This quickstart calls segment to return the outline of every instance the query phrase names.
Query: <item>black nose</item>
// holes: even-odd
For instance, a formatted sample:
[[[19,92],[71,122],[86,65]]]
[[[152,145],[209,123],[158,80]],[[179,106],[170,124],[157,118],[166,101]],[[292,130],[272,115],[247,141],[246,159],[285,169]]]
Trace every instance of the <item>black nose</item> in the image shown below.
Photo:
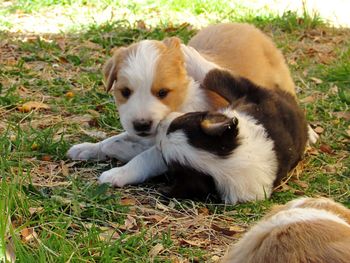
[[[152,124],[152,120],[146,120],[143,119],[135,121],[134,120],[133,124],[135,131],[140,132],[146,132],[150,131]]]

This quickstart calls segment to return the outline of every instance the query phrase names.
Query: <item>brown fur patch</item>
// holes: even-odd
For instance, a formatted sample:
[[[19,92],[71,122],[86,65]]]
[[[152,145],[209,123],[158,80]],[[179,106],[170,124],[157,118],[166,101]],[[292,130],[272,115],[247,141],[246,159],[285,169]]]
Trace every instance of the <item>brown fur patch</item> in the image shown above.
[[[127,101],[127,98],[122,96],[121,91],[123,88],[128,87],[128,81],[122,78],[118,78],[118,73],[123,63],[127,56],[137,48],[137,44],[133,44],[128,47],[123,47],[119,48],[114,52],[113,57],[108,60],[105,64],[103,68],[104,77],[106,81],[106,88],[108,92],[113,87],[114,81],[116,84],[114,87],[113,94],[117,105],[121,105]]]
[[[127,48],[123,47],[121,47],[116,50],[111,58],[107,60],[103,67],[103,73],[107,92],[110,91],[115,81],[117,81],[117,75],[121,64],[125,58],[127,54]]]
[[[189,82],[185,68],[184,62],[184,58],[180,48],[180,41],[176,38],[170,38],[165,41],[165,44],[159,46],[161,53],[158,64],[156,70],[156,77],[155,75],[151,91],[153,95],[157,97],[158,90],[165,89],[169,90],[168,95],[164,99],[160,99],[162,103],[166,104],[173,112],[180,108],[185,101],[188,91],[187,91]]]

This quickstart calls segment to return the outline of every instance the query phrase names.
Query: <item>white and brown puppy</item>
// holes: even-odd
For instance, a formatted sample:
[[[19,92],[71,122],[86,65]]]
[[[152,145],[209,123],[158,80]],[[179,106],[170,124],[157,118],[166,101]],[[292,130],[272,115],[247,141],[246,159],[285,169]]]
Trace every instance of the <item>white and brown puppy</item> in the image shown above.
[[[157,139],[157,145],[170,171],[174,173],[175,183],[168,196],[183,197],[203,197],[216,191],[224,202],[232,204],[266,198],[270,197],[273,189],[302,158],[307,140],[307,126],[305,118],[294,97],[288,93],[279,89],[271,90],[260,87],[245,78],[236,77],[226,71],[216,69],[209,72],[203,81],[203,88],[213,90],[233,104],[227,110],[184,113],[172,113],[160,124]]]
[[[148,178],[163,173],[167,169],[159,152],[154,146],[156,129],[160,121],[172,112],[184,112],[210,110],[224,106],[227,102],[199,87],[208,71],[214,68],[225,68],[236,74],[247,78],[258,85],[272,89],[279,88],[295,96],[294,85],[287,66],[281,53],[267,36],[253,26],[245,24],[219,24],[203,29],[190,41],[188,46],[181,44],[179,39],[173,38],[162,41],[144,40],[126,47],[119,48],[112,58],[108,60],[104,68],[107,90],[112,89],[118,109],[122,126],[127,131],[97,143],[84,143],[73,146],[68,152],[70,159],[83,160],[92,159],[103,160],[109,157],[115,158],[128,163],[124,166],[115,168],[103,173],[100,178],[100,182],[107,183],[120,187],[124,185],[143,182]]]
[[[223,259],[221,263],[264,263],[268,262],[281,263],[346,263],[350,262],[350,210],[340,204],[325,198],[302,198],[289,202],[283,206],[277,207],[270,213],[248,231],[243,238],[236,243]]]

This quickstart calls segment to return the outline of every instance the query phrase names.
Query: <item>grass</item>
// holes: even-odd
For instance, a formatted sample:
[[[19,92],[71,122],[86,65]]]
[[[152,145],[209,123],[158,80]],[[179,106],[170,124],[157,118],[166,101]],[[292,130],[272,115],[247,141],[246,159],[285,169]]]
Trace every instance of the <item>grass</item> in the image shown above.
[[[0,173],[1,177],[0,202],[0,259],[4,257],[6,250],[10,261],[12,246],[18,262],[216,262],[230,244],[239,238],[251,224],[262,217],[273,204],[281,204],[303,195],[330,197],[350,207],[350,174],[349,141],[350,137],[349,96],[350,68],[348,59],[350,52],[349,29],[332,29],[323,24],[319,17],[287,12],[281,16],[269,14],[259,15],[243,8],[231,11],[224,7],[226,2],[196,1],[190,5],[184,1],[160,1],[157,5],[149,0],[146,7],[156,9],[163,5],[173,13],[189,12],[195,17],[201,17],[209,12],[217,14],[216,19],[235,21],[247,21],[256,25],[272,37],[285,55],[299,91],[298,96],[310,122],[322,134],[318,144],[309,148],[304,159],[283,187],[274,193],[271,199],[232,206],[219,204],[164,199],[156,192],[157,182],[120,189],[112,189],[96,183],[96,178],[101,172],[115,165],[115,161],[97,163],[93,162],[73,162],[65,158],[66,150],[73,144],[85,141],[99,141],[100,131],[106,137],[122,130],[111,95],[104,92],[100,69],[114,46],[126,45],[145,38],[156,39],[177,35],[186,43],[196,31],[196,26],[182,22],[178,24],[163,20],[155,25],[139,24],[122,20],[111,20],[77,27],[80,31],[75,30],[56,34],[30,34],[24,30],[14,33],[11,18],[2,27],[0,44],[2,51],[2,64],[0,68]],[[9,16],[18,12],[34,16],[50,9],[93,5],[98,10],[112,4],[128,5],[130,12],[136,14],[144,11],[138,2],[100,1],[51,1],[15,1],[0,12]],[[49,109],[19,110],[25,102],[43,102]]]

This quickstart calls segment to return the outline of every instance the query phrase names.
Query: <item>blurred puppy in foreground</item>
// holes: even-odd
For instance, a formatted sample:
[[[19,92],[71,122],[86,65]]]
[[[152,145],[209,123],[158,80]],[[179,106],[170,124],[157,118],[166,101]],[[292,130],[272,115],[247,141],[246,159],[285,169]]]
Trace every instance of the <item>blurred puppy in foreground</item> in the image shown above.
[[[233,246],[222,260],[221,263],[288,263],[350,263],[350,210],[340,204],[325,198],[301,198],[287,203],[286,205],[276,207],[250,230],[246,233],[244,237]]]

